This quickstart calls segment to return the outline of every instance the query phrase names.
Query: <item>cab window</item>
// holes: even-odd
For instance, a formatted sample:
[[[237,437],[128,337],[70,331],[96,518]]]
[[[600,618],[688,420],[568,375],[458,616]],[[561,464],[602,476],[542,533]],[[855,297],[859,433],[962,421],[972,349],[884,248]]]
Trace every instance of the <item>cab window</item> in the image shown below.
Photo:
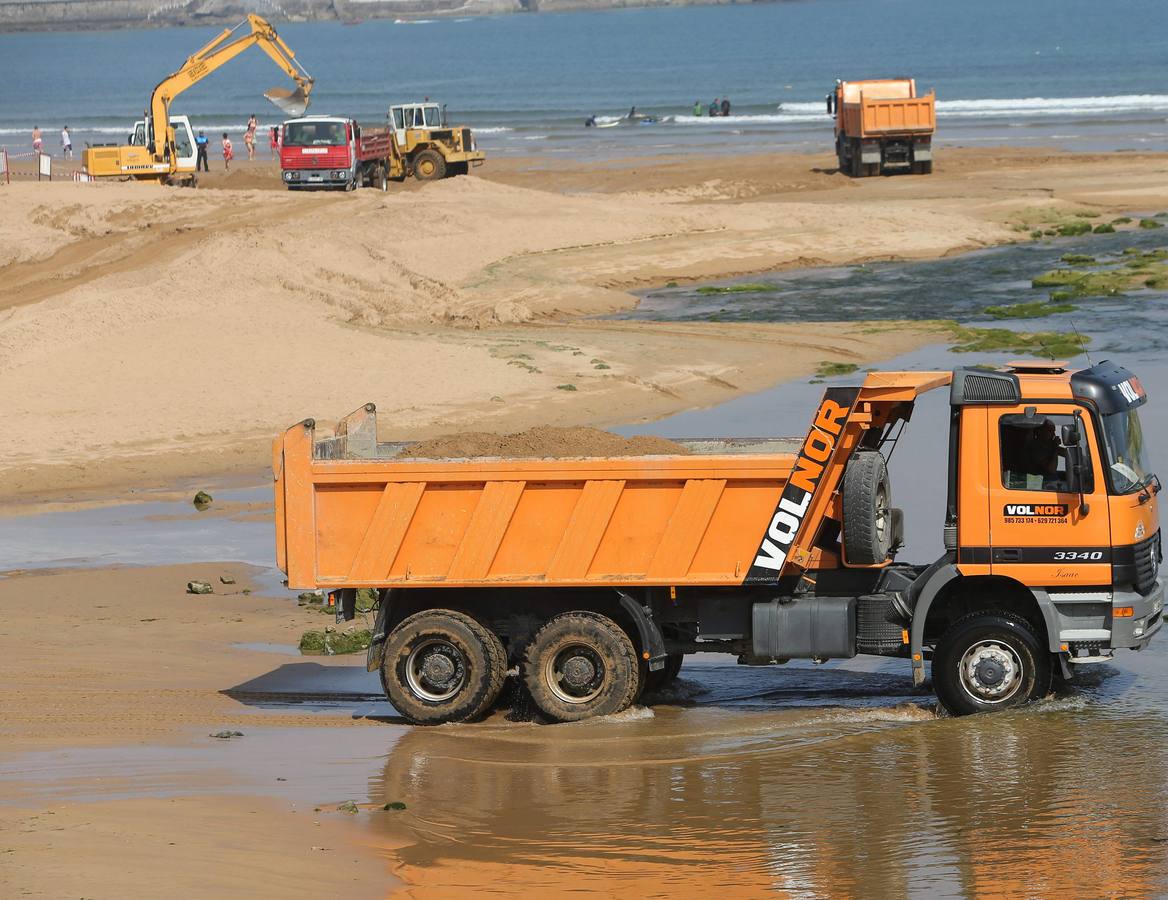
[[[1000,423],[1001,474],[1003,487],[1012,490],[1070,492],[1067,470],[1067,454],[1061,439],[1063,425],[1076,425],[1083,432],[1081,420],[1072,415],[1004,415]],[[1080,440],[1087,472],[1086,483],[1082,486],[1085,493],[1093,491],[1093,474],[1087,437],[1084,433]]]
[[[393,116],[395,128],[399,130],[404,128],[404,112],[402,108],[398,107],[393,109]]]
[[[427,127],[438,127],[440,124],[440,118],[439,109],[435,107],[427,107],[424,112],[425,118],[425,123]]]

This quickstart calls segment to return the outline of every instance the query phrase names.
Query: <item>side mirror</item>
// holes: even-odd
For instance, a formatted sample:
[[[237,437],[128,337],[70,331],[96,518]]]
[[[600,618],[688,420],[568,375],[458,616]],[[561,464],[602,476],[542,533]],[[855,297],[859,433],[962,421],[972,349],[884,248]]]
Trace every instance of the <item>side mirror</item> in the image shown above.
[[[1088,480],[1087,464],[1082,443],[1082,435],[1079,424],[1076,422],[1062,426],[1061,435],[1067,462],[1067,481],[1070,492],[1079,494],[1081,515],[1087,516],[1090,508],[1083,497]]]

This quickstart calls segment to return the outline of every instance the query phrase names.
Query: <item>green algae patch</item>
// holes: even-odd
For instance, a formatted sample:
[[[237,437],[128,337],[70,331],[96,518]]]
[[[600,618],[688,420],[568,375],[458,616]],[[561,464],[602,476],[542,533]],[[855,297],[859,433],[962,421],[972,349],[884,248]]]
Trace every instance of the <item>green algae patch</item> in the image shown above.
[[[955,322],[948,322],[947,329],[953,340],[957,342],[948,349],[954,352],[998,352],[1023,354],[1031,357],[1056,359],[1076,356],[1082,352],[1090,338],[1082,335],[1057,332],[1023,332],[1002,328],[985,328],[962,326]]]
[[[1164,227],[1163,223],[1151,218],[1143,218],[1138,222],[1138,227],[1142,229],[1156,229]]]
[[[1091,232],[1092,227],[1088,221],[1075,221],[1059,225],[1056,230],[1059,236],[1067,237],[1084,235]]]
[[[1036,288],[1072,285],[1086,277],[1086,273],[1068,269],[1055,269],[1042,274],[1032,279],[1032,287]]]
[[[1121,216],[1111,220],[1111,225],[1122,225],[1129,224],[1133,221],[1131,217]]]
[[[299,650],[302,655],[339,655],[362,652],[368,649],[373,633],[368,629],[354,629],[344,632],[310,630],[303,633],[299,643]]]
[[[820,378],[839,376],[855,373],[858,369],[858,365],[852,363],[848,363],[827,361],[822,361],[817,368],[816,373]]]
[[[1087,254],[1070,253],[1066,253],[1061,256],[1061,261],[1070,265],[1094,265],[1097,261],[1095,257]]]
[[[1054,314],[1072,311],[1076,309],[1075,304],[1064,302],[1056,302],[1035,301],[1027,303],[986,307],[985,313],[995,319],[1016,319],[1039,318]]]
[[[1103,223],[1094,227],[1091,233],[1098,234],[1106,234],[1115,233],[1116,230],[1112,224]]]
[[[702,286],[697,289],[697,293],[705,295],[711,295],[745,293],[756,293],[769,292],[775,290],[776,286],[770,283],[742,283],[726,286]]]

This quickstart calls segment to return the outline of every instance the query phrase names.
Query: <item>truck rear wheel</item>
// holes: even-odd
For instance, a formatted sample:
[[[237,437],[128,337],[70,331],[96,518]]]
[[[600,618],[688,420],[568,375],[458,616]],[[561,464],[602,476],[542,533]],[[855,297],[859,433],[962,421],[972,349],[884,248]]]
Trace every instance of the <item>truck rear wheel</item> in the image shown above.
[[[872,565],[884,562],[892,549],[893,533],[890,480],[884,458],[878,451],[867,450],[854,453],[844,473],[842,494],[843,506],[843,541],[847,563],[860,565]]]
[[[403,620],[388,636],[382,664],[382,681],[391,704],[413,724],[434,724],[473,721],[489,710],[501,691],[506,672],[506,658],[500,641],[483,625],[468,615],[450,610],[424,610]]]
[[[1051,656],[1029,624],[1019,616],[1001,611],[971,613],[948,627],[936,647],[932,664],[934,690],[941,704],[955,716],[1016,707],[1045,696],[1051,689]]]
[[[638,660],[632,642],[626,632],[609,617],[589,612],[575,611],[556,616],[539,630],[527,648],[524,672],[524,680],[535,706],[548,719],[558,722],[567,722],[616,713],[632,704],[640,684]]]
[[[422,181],[437,180],[444,178],[446,174],[446,162],[440,153],[432,149],[424,149],[415,156],[413,165],[415,178]]]

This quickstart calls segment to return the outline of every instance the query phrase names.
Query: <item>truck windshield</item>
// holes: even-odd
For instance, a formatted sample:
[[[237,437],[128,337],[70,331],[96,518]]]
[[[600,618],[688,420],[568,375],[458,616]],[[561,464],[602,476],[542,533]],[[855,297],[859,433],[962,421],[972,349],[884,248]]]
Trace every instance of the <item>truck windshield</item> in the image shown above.
[[[1135,408],[1103,416],[1102,421],[1112,485],[1117,493],[1126,494],[1141,489],[1150,472],[1142,427],[1137,410]]]
[[[287,147],[333,146],[346,143],[344,125],[339,122],[293,122],[285,125],[283,145]]]

